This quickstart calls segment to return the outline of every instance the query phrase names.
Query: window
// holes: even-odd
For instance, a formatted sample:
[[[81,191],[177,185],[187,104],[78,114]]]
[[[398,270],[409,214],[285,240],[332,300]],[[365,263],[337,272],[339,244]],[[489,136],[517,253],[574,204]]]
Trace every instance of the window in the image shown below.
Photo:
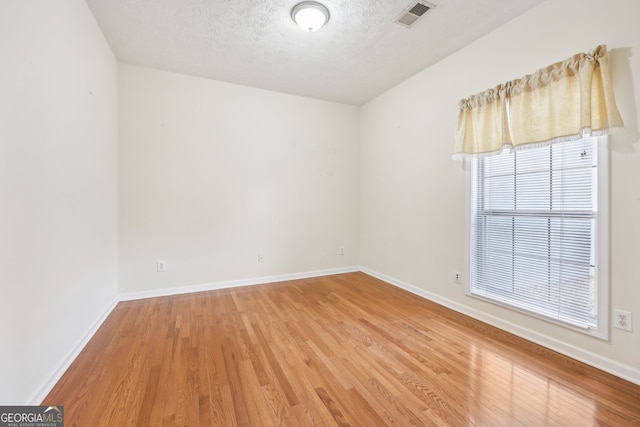
[[[590,137],[581,139],[472,159],[471,186],[470,275],[469,294],[606,338],[607,328],[607,198],[607,154],[605,137]]]

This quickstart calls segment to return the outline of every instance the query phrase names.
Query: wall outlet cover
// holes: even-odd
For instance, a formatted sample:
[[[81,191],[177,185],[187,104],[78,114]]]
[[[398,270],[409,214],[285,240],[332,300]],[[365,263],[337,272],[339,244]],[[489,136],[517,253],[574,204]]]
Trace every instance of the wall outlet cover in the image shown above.
[[[614,326],[618,329],[625,330],[631,332],[632,330],[632,313],[628,311],[616,309],[614,312]]]
[[[167,266],[166,261],[157,261],[157,272],[166,272]]]
[[[457,271],[454,271],[453,278],[454,282],[458,284],[460,284],[462,279],[461,278],[461,272]]]

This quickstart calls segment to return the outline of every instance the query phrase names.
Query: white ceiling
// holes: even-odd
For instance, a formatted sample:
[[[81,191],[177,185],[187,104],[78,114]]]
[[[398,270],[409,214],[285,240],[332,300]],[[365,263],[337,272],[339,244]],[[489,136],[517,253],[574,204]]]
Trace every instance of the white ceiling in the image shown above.
[[[314,33],[303,32],[290,18],[290,10],[300,0],[86,0],[116,56],[121,62],[281,92],[356,105],[362,105],[374,97],[484,35],[544,0],[431,0],[436,7],[423,16],[411,29],[393,22],[413,2],[409,0],[320,0],[330,10],[331,18],[327,26]]]

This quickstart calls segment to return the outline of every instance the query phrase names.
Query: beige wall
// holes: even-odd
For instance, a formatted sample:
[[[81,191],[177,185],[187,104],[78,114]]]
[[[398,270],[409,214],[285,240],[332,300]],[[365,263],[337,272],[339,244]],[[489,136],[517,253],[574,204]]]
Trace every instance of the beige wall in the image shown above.
[[[0,405],[38,403],[52,378],[92,327],[116,298],[117,202],[117,64],[85,2],[81,0],[36,1],[32,0],[4,0],[0,5],[0,260]]]
[[[638,102],[640,98],[640,27],[637,22],[640,12],[638,0],[613,0],[605,3],[593,0],[549,0],[365,105],[362,109],[361,134],[361,262],[365,267],[444,303],[590,362],[640,382],[640,285],[636,268],[640,252],[640,138],[638,132]],[[459,99],[595,47],[606,43],[610,49],[615,93],[626,128],[611,137],[611,306],[634,312],[634,333],[612,330],[607,342],[466,297],[464,286],[453,284],[453,270],[465,271],[465,172],[460,164],[450,160]]]
[[[119,287],[121,294],[347,267],[358,265],[358,108],[122,64],[119,68]],[[156,273],[157,260],[167,261],[167,273]],[[344,246],[346,255],[338,255],[339,246]],[[265,263],[258,263],[258,254],[263,254]]]

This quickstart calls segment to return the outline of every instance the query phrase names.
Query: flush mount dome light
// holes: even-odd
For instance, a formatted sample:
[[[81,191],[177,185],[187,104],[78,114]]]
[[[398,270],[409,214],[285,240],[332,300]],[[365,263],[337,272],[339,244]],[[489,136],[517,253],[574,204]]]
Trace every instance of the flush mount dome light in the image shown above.
[[[325,6],[317,2],[311,1],[304,1],[294,6],[291,12],[291,16],[294,22],[296,22],[304,31],[313,32],[318,30],[328,22],[330,16],[329,11]]]

